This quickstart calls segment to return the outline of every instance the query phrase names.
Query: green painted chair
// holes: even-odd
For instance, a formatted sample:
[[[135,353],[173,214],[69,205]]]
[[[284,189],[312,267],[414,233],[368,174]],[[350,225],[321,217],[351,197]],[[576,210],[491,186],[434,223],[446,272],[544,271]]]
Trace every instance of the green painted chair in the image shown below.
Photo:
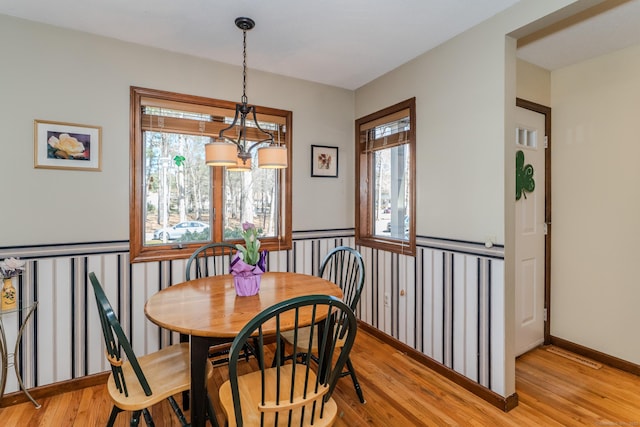
[[[229,379],[220,387],[219,396],[229,427],[256,426],[329,426],[333,424],[338,414],[337,404],[331,396],[354,343],[357,330],[357,322],[352,309],[339,299],[326,295],[309,295],[291,299],[277,304],[259,313],[242,329],[232,344],[229,365]],[[282,333],[287,330],[297,344],[303,329],[312,329],[306,350],[306,359],[300,362],[295,358],[272,367],[265,366],[265,344],[270,343],[266,350],[275,352],[275,361],[281,360],[280,355],[283,351]],[[239,376],[240,357],[245,345],[255,338],[256,342],[258,369]],[[311,363],[310,356],[313,346],[320,349],[315,363]],[[244,361],[240,369],[247,369]],[[303,328],[297,325],[312,325]]]
[[[227,274],[229,273],[229,266],[232,259],[237,250],[235,245],[227,243],[211,243],[199,247],[189,258],[186,265],[185,278],[186,281],[199,278]]]
[[[354,312],[360,298],[364,284],[365,274],[364,264],[361,254],[356,250],[352,248],[344,246],[340,246],[330,251],[322,261],[319,272],[319,276],[339,285],[343,292],[343,300]],[[346,361],[346,369],[341,376],[350,376],[353,382],[355,390],[361,403],[365,403],[363,393],[350,358]],[[307,341],[299,342],[295,345],[291,336],[287,333],[282,334],[284,340],[296,349],[294,353],[301,359],[305,356],[305,351]],[[313,348],[313,352],[317,352],[317,348]],[[290,359],[292,355],[284,357]]]
[[[190,389],[189,343],[176,344],[141,357],[136,356],[100,283],[92,271],[89,276],[94,292],[106,347],[106,356],[111,366],[111,373],[107,382],[108,393],[114,404],[107,426],[113,426],[118,414],[123,411],[132,411],[130,426],[138,426],[142,414],[148,426],[155,426],[148,408],[167,398],[182,427],[189,425],[173,396]],[[207,374],[210,379],[213,369],[209,363]],[[210,399],[207,413],[214,414]],[[213,423],[217,426],[216,416],[211,416]]]

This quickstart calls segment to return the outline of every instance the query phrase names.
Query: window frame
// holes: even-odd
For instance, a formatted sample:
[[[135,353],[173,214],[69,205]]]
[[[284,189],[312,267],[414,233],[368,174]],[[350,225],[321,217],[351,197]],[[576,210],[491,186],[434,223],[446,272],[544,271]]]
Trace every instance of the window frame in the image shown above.
[[[235,102],[152,89],[130,86],[130,219],[129,223],[130,245],[130,262],[162,261],[187,258],[199,247],[205,244],[215,242],[242,243],[241,240],[224,240],[222,211],[224,204],[225,169],[221,167],[212,167],[212,205],[214,209],[211,213],[212,223],[210,240],[191,243],[180,242],[163,245],[145,246],[143,239],[145,215],[144,202],[144,150],[142,122],[143,99],[157,99],[158,101],[177,102],[216,108],[235,110]],[[279,188],[279,236],[271,237],[260,237],[261,248],[270,251],[292,249],[292,193],[291,189],[292,165],[292,111],[256,106],[257,116],[264,115],[279,116],[285,119],[287,132],[281,142],[287,147],[288,167],[278,170]]]
[[[401,254],[416,256],[416,233],[415,229],[416,219],[415,207],[416,201],[416,126],[415,98],[414,97],[355,120],[355,178],[356,182],[355,207],[356,214],[355,223],[355,244]],[[363,147],[360,128],[365,124],[374,121],[383,121],[386,117],[391,117],[405,109],[409,109],[410,128],[408,132],[408,143],[410,152],[409,165],[409,205],[407,211],[409,215],[409,227],[408,240],[382,236],[374,234],[375,228],[372,220],[375,200],[374,193],[374,175],[373,158],[375,151],[366,151]]]

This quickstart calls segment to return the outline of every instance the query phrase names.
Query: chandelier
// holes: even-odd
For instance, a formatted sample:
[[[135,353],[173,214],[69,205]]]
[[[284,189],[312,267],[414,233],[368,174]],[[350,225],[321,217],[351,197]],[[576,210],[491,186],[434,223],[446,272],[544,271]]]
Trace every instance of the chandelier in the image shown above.
[[[205,154],[206,164],[212,166],[226,166],[228,170],[241,171],[251,170],[252,151],[257,149],[258,163],[259,168],[268,168],[279,169],[287,167],[287,148],[274,140],[273,134],[261,127],[257,120],[255,105],[248,105],[246,93],[247,72],[246,67],[246,33],[256,25],[252,19],[245,17],[240,17],[235,20],[236,26],[243,31],[243,92],[240,103],[236,104],[234,119],[230,125],[219,132],[218,140],[205,145]],[[247,140],[248,128],[257,129],[262,136],[257,138],[253,137],[251,142]],[[235,128],[235,138],[224,134]],[[253,121],[252,125],[248,126],[248,122]]]

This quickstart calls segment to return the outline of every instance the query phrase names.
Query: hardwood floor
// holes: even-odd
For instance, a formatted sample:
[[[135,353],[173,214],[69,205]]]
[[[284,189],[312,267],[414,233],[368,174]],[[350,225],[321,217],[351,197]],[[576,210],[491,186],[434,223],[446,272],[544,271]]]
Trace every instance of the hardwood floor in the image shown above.
[[[640,377],[605,366],[597,370],[540,348],[521,356],[516,363],[519,406],[509,412],[505,413],[365,332],[360,330],[351,356],[366,398],[366,404],[360,404],[349,378],[341,379],[334,395],[341,412],[335,427],[374,426],[385,427],[435,426],[640,426]],[[95,386],[40,400],[43,408],[36,410],[31,403],[23,403],[0,409],[0,425],[4,427],[15,426],[104,426],[112,406],[103,386]],[[179,426],[167,403],[152,407],[152,414],[158,426]],[[116,426],[128,426],[128,412],[118,415]],[[215,382],[221,381],[226,374],[226,367],[216,368]],[[224,425],[223,418],[219,413],[220,426]]]

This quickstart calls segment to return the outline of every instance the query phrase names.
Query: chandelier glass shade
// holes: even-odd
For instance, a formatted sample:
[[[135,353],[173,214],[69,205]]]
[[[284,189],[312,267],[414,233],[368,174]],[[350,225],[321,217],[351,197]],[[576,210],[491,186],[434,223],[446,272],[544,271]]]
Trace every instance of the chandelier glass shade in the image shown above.
[[[251,18],[240,17],[235,20],[236,26],[243,31],[243,92],[240,103],[236,104],[234,118],[230,125],[219,132],[218,140],[205,145],[205,160],[207,165],[214,166],[223,166],[232,171],[251,171],[251,165],[252,151],[257,149],[258,167],[277,169],[286,168],[288,164],[287,148],[274,140],[273,134],[261,127],[257,119],[255,106],[249,105],[246,93],[246,32],[254,28],[255,23]],[[257,131],[260,136],[251,140],[247,139],[248,132],[255,135]],[[235,130],[235,138],[225,135],[225,132]],[[248,122],[254,123],[247,127]]]

